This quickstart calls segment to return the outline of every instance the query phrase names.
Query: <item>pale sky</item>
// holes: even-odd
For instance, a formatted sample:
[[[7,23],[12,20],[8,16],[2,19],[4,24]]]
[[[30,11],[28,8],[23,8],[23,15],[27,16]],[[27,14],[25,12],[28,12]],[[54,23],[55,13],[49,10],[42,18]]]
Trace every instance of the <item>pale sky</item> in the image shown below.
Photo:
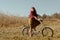
[[[60,13],[60,0],[0,0],[0,12],[5,12],[5,14],[18,16],[28,16],[30,12],[31,6],[34,6],[35,7],[38,14],[43,15],[45,13],[48,15],[50,15],[57,12]]]

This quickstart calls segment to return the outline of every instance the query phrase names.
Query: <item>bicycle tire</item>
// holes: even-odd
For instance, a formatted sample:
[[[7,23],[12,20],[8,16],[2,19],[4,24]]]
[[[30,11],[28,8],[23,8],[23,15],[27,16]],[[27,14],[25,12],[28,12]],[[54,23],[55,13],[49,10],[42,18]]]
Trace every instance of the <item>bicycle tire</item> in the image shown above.
[[[29,32],[29,27],[25,27],[24,29],[23,27],[22,34],[25,35],[27,34],[28,36]],[[26,34],[25,32],[26,30]]]
[[[52,34],[49,36],[53,37],[54,32],[52,31],[54,30],[49,27],[44,27],[42,30],[42,34],[44,38],[45,34],[44,36],[44,30],[49,29],[50,30]]]

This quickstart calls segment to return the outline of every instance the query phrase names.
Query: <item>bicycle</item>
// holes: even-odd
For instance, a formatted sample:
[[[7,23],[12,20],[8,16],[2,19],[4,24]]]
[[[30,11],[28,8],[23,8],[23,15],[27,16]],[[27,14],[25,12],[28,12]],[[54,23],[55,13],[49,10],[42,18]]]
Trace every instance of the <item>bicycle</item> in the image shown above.
[[[39,29],[39,31],[35,30],[36,32],[33,31],[32,35],[33,33],[33,35],[36,34],[36,35],[40,33],[40,31],[43,36],[44,37],[45,36],[49,36],[53,37],[54,33],[52,28],[45,26],[45,24],[43,24],[43,27],[41,31]],[[22,34],[25,35],[29,35],[29,28],[30,28],[28,24],[28,26],[24,25],[24,27],[22,31]],[[40,21],[41,21],[41,20],[40,19]]]

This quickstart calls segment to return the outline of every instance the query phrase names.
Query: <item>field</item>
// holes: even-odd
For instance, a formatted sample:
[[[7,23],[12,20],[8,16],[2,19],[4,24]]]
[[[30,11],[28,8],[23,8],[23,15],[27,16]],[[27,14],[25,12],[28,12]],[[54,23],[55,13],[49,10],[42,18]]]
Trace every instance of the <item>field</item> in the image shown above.
[[[52,19],[45,19],[42,24],[38,25],[37,28],[38,30],[42,30],[38,28],[42,28],[43,24],[45,26],[47,26],[53,29],[54,30],[54,34],[53,37],[47,37],[49,36],[43,37],[41,33],[40,34],[36,36],[34,35],[33,37],[25,36],[22,35],[22,31],[23,27],[22,27],[24,24],[27,25],[27,18],[21,17],[9,16],[3,15],[2,17],[0,14],[0,40],[60,40],[60,19],[54,19],[56,18]],[[23,19],[22,20],[22,18],[23,18]]]

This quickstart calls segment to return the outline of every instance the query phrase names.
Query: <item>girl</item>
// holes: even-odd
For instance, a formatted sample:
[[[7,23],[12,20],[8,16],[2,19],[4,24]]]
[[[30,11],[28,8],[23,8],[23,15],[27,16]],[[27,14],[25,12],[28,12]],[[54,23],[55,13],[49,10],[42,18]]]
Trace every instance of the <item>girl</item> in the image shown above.
[[[32,35],[33,28],[35,31],[36,29],[36,25],[37,27],[40,23],[37,19],[38,15],[35,8],[33,7],[32,7],[30,12],[29,19],[30,30],[29,31],[31,37]]]

